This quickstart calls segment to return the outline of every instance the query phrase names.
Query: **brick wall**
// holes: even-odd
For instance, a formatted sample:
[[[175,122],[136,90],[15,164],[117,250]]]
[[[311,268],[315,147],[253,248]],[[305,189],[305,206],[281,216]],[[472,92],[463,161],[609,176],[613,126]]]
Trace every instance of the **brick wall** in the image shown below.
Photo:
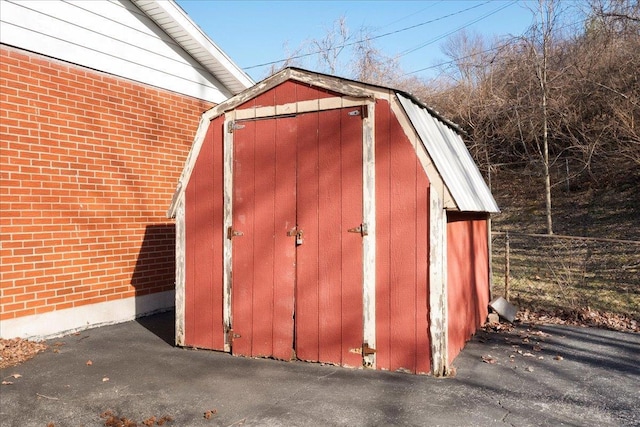
[[[0,213],[1,273],[0,320],[8,319],[169,290],[174,287],[174,225],[164,217],[202,113],[211,103],[141,84],[2,45],[0,49]]]

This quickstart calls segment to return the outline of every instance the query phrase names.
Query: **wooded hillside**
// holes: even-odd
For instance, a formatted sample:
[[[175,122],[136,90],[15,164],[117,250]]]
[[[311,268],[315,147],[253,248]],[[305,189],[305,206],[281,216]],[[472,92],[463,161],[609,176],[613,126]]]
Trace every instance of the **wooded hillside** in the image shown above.
[[[521,192],[542,202],[549,191],[548,212],[554,212],[550,201],[556,193],[562,201],[573,194],[587,191],[611,195],[609,190],[616,190],[637,202],[640,179],[640,32],[640,8],[637,2],[618,1],[606,4],[594,2],[582,31],[576,34],[566,34],[560,25],[561,3],[543,2],[537,12],[538,21],[526,35],[489,45],[481,39],[459,34],[446,45],[446,51],[457,61],[455,71],[437,84],[422,88],[425,100],[468,131],[471,151],[490,181],[502,168],[529,176],[528,185],[520,187]],[[504,193],[508,188],[497,186],[498,196],[504,206],[509,203]],[[614,199],[612,214],[626,204]],[[546,231],[551,232],[555,228],[549,220]],[[589,232],[584,228],[573,233]]]
[[[640,6],[637,0],[590,0],[584,3],[540,0],[522,3],[530,6],[534,24],[523,34],[490,40],[459,30],[441,48],[451,61],[443,64],[439,79],[426,81],[404,72],[396,59],[377,49],[365,30],[360,30],[356,39],[349,31],[344,18],[337,21],[322,40],[314,40],[296,50],[282,66],[296,65],[297,55],[305,51],[317,54],[319,71],[398,88],[410,92],[460,126],[466,133],[467,144],[490,185],[504,214],[496,217],[494,224],[499,228],[517,226],[534,232],[611,237],[615,235],[640,240],[640,227],[626,227],[640,222]],[[608,223],[620,219],[618,231]],[[575,10],[578,4],[583,8],[578,17]]]

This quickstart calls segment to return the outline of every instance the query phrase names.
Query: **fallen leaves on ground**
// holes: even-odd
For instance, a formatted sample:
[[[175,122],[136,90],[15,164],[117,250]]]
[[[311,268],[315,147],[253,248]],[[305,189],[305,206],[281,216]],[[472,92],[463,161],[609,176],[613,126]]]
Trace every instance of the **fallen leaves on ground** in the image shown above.
[[[45,343],[32,341],[20,338],[14,338],[12,339],[0,339],[0,369],[2,369],[18,365],[23,362],[32,358],[38,353],[43,351],[48,348]]]
[[[519,311],[516,319],[523,323],[538,324],[553,324],[577,326],[596,327],[613,330],[627,332],[640,332],[640,322],[630,317],[615,313],[603,312],[586,307],[579,309],[570,309],[548,310],[543,309],[533,310],[526,309]]]
[[[169,415],[165,415],[159,418],[155,416],[152,416],[139,423],[127,417],[121,417],[109,410],[100,413],[100,418],[104,419],[104,425],[107,427],[140,427],[145,426],[150,427],[154,425],[162,426],[166,423],[173,421],[173,417]]]
[[[204,418],[206,419],[210,419],[213,415],[217,414],[217,409],[212,409],[214,410],[209,410],[204,413]]]

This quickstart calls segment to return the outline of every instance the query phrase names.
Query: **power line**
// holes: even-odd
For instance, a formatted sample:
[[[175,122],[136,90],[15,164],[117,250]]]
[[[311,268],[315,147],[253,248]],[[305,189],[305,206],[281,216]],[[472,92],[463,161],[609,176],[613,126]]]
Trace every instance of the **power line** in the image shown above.
[[[424,8],[405,16],[380,27],[377,29],[379,30],[383,28],[386,28],[406,19],[416,15],[425,11],[431,9],[440,3],[441,3],[445,0],[440,0],[430,4],[428,7]]]
[[[509,38],[500,45],[467,55],[466,56],[458,57],[454,59],[436,64],[416,70],[408,72],[401,76],[405,76],[436,68],[443,67],[441,66],[452,64],[460,60],[470,58],[486,53],[499,50],[508,47],[510,44],[512,42],[523,37],[524,33],[517,36],[513,36]],[[558,30],[561,30],[578,25],[584,25],[587,19],[582,20],[567,24],[563,26],[558,28]]]
[[[461,26],[457,28],[439,36],[428,41],[418,46],[402,52],[397,57],[401,57],[414,52],[449,36],[486,18],[497,13],[502,10],[513,5],[518,2],[515,0],[514,1],[496,9]]]
[[[339,49],[363,43],[396,34],[439,21],[465,12],[485,5],[492,1],[488,0],[483,3],[478,4],[459,11],[455,12],[427,21],[407,27],[402,28],[397,30],[385,33],[362,40],[343,44],[329,49],[322,49],[309,53],[297,55],[287,58],[251,66],[247,67],[243,67],[244,70],[248,70],[278,63],[290,60],[303,58],[331,50]]]

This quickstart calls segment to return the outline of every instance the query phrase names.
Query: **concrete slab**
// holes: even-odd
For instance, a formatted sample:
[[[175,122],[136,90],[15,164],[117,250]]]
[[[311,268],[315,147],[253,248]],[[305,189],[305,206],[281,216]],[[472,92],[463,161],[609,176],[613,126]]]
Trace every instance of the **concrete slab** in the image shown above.
[[[328,426],[332,425],[365,426],[383,425],[476,426],[640,425],[640,335],[585,328],[547,326],[528,330],[521,326],[510,332],[490,333],[482,331],[470,342],[455,362],[456,378],[443,379],[397,373],[349,369],[315,364],[234,357],[223,353],[173,347],[173,313],[164,313],[135,321],[91,330],[50,341],[50,350],[21,365],[0,371],[2,379],[16,373],[23,376],[11,380],[15,384],[0,386],[0,426],[103,426],[106,420],[99,416],[107,411],[138,423],[167,415],[173,419],[164,426]],[[208,420],[203,414],[216,411]]]

